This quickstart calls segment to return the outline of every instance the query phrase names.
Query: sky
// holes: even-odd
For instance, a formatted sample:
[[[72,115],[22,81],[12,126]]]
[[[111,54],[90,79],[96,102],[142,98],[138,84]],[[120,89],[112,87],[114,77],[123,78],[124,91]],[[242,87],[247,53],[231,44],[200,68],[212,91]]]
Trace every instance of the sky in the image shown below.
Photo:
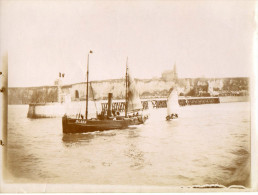
[[[82,1],[6,1],[0,0],[0,34],[1,38],[0,47],[1,56],[8,51],[9,87],[19,87],[52,85],[60,72],[65,73],[65,84],[71,83],[84,82],[86,78],[87,57],[90,50],[94,51],[89,56],[90,80],[117,79],[125,76],[126,59],[128,56],[128,65],[135,78],[147,78],[160,77],[163,71],[172,69],[176,62],[179,78],[213,77],[247,77],[251,75],[253,60],[253,37],[255,29],[255,1],[235,1],[231,0],[217,1],[213,0],[203,1],[198,0],[194,1],[154,1]]]

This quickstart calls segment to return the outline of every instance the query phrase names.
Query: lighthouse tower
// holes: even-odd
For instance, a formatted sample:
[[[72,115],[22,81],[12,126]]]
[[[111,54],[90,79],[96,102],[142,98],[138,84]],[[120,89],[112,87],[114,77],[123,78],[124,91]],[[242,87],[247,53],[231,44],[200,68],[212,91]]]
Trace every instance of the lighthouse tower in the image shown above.
[[[57,102],[61,103],[62,101],[62,97],[61,99],[62,94],[61,87],[63,83],[63,79],[65,75],[64,73],[60,73],[59,71],[59,76],[57,80],[55,82],[55,86],[57,86]]]

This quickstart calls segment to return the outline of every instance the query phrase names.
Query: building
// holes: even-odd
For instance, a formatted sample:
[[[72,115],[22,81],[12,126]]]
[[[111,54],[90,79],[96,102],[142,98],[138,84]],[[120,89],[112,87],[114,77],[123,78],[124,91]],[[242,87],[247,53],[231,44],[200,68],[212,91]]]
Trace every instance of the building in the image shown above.
[[[167,70],[162,73],[162,79],[164,79],[166,81],[170,81],[177,80],[178,78],[177,70],[176,68],[176,64],[175,62],[173,69],[171,70]]]

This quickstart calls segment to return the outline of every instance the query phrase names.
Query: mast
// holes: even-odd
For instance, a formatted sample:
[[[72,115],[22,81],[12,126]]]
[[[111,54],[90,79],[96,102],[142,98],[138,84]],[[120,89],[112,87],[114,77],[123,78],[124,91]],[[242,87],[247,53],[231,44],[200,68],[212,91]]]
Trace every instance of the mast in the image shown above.
[[[86,107],[85,118],[88,119],[88,88],[89,74],[89,54],[92,53],[94,53],[90,50],[88,54],[87,63],[87,77],[86,92]]]
[[[127,56],[126,65],[126,87],[125,102],[125,117],[127,117],[128,105],[128,58]]]

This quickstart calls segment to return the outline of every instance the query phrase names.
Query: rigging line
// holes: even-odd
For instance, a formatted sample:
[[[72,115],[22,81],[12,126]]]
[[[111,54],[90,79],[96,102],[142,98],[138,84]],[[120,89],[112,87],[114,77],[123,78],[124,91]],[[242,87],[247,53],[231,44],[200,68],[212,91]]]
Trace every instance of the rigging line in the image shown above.
[[[79,106],[75,106],[77,107],[76,111],[77,109],[77,113],[75,114],[82,114],[80,115],[84,114],[83,111],[82,107],[83,108],[84,101],[82,101],[81,102],[80,97],[78,97],[79,101],[78,102]],[[79,91],[79,89],[77,90]],[[79,92],[79,93],[80,93],[81,92]],[[82,97],[83,99],[83,96]],[[77,103],[77,100],[76,101]]]
[[[83,105],[84,102],[81,102],[79,99],[79,104],[80,106],[78,108],[78,114],[83,114],[82,110],[84,109],[82,109]]]
[[[94,95],[93,87],[92,86],[92,82],[90,82],[90,86],[92,93],[94,103],[96,111],[96,114],[98,114],[97,106],[96,103]]]

